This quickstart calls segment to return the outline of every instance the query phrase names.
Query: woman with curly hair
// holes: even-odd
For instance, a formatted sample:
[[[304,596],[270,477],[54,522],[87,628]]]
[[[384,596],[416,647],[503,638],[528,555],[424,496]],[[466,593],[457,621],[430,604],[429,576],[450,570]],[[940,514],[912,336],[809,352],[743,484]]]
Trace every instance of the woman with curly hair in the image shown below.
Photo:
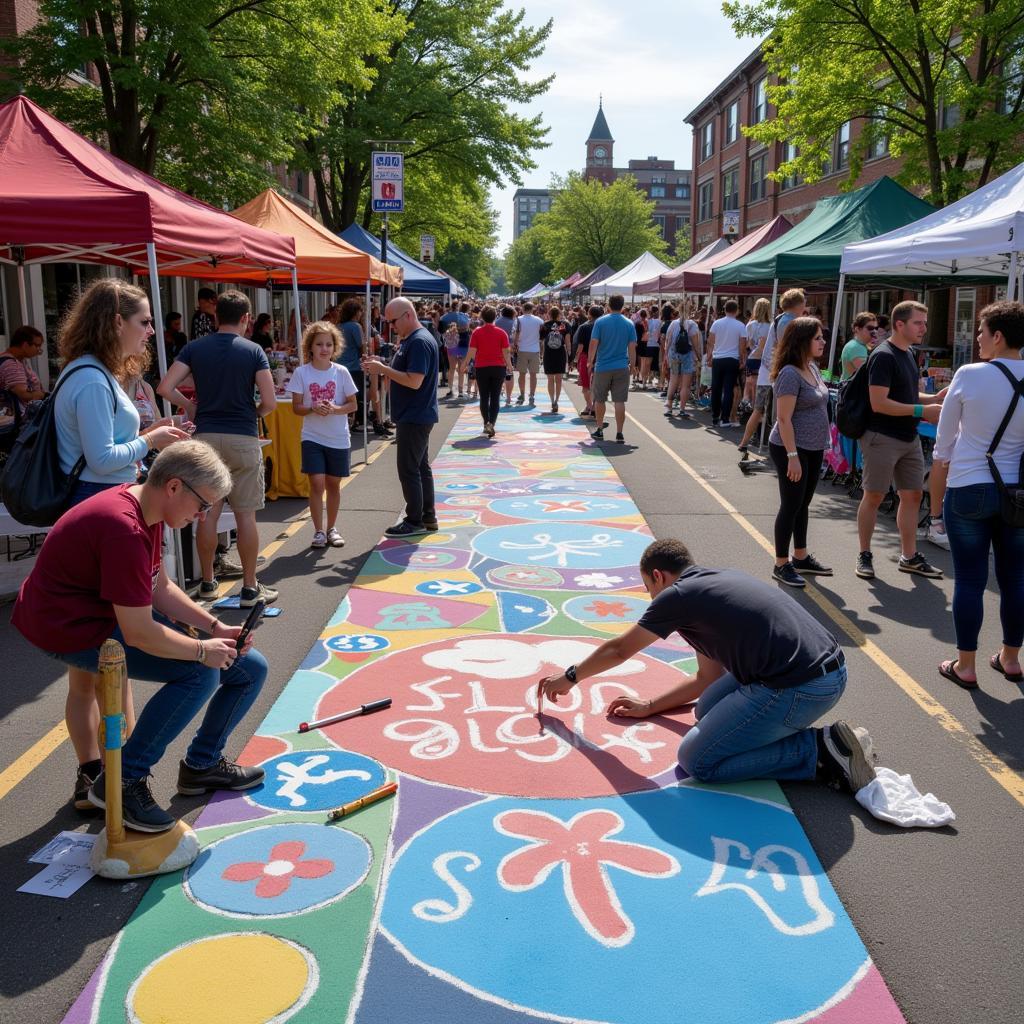
[[[777,418],[769,439],[770,454],[778,471],[780,506],[775,522],[776,564],[772,574],[777,581],[792,587],[805,587],[804,574],[832,576],[832,569],[822,565],[806,550],[809,509],[820,474],[824,451],[830,446],[830,432],[827,412],[828,389],[815,362],[824,352],[824,340],[820,320],[802,316],[791,320],[775,350],[771,374]],[[793,556],[790,560],[790,541],[793,545]]]

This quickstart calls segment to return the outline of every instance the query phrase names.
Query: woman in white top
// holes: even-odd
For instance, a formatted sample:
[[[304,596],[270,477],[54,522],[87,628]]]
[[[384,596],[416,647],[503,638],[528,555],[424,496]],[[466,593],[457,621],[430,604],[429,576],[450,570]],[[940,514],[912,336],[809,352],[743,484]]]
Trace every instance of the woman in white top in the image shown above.
[[[759,298],[754,305],[750,320],[746,328],[748,355],[746,363],[742,402],[746,402],[747,411],[753,411],[757,383],[761,364],[760,352],[767,338],[771,325],[771,304],[768,298]]]
[[[1010,526],[1001,519],[999,493],[985,456],[1015,394],[1012,385],[995,361],[1006,367],[1017,381],[1024,380],[1024,303],[1000,301],[981,310],[978,341],[982,362],[965,365],[956,372],[942,406],[934,452],[933,472],[949,469],[943,514],[954,565],[953,614],[958,658],[940,663],[940,674],[966,689],[977,688],[976,659],[991,548],[1000,592],[1002,647],[988,660],[991,668],[1013,682],[1023,682],[1019,651],[1024,640],[1024,530]],[[993,457],[999,472],[1008,487],[1020,483],[1021,463],[1024,456],[1024,401],[1019,401]]]

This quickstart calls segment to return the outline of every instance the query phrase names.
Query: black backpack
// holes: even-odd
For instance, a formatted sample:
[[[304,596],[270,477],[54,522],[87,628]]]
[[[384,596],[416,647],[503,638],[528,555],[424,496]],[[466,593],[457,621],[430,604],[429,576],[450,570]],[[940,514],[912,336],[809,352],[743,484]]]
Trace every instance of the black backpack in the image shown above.
[[[839,433],[854,441],[861,438],[867,429],[871,412],[868,372],[870,355],[849,380],[840,382],[838,389],[838,398],[835,416],[835,422]]]
[[[680,328],[674,343],[674,348],[675,354],[682,356],[687,354],[692,350],[692,346],[686,325],[688,322],[685,317],[680,317]]]
[[[0,409],[10,409],[10,416],[0,422],[0,458],[5,457],[12,449],[22,427],[23,417],[20,401],[14,392],[0,387]],[[0,365],[16,357],[9,355],[2,355],[0,359]]]
[[[38,404],[26,421],[7,459],[0,488],[4,505],[15,520],[28,526],[51,527],[68,508],[76,485],[85,465],[85,455],[81,456],[67,476],[61,471],[57,443],[58,430],[55,415],[55,400],[60,388],[70,376],[82,369],[99,369],[89,364],[73,367],[60,379],[50,396]],[[115,414],[117,406],[116,395],[108,377],[103,374],[110,389]]]

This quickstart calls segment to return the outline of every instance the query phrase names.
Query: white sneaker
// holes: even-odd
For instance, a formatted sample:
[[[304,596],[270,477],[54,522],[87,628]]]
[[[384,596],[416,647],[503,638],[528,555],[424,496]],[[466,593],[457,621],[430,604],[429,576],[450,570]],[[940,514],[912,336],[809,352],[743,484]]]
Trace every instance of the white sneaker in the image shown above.
[[[738,428],[742,426],[741,422],[728,421],[721,424],[722,428]]]
[[[931,523],[928,528],[927,535],[927,539],[932,543],[947,550],[950,548],[950,544],[947,533],[944,529],[938,529],[935,523]]]
[[[328,542],[326,534],[322,531],[315,532],[310,545],[313,548],[326,548]]]
[[[327,532],[326,541],[333,547],[343,547],[345,543],[344,539],[336,528],[332,528]]]

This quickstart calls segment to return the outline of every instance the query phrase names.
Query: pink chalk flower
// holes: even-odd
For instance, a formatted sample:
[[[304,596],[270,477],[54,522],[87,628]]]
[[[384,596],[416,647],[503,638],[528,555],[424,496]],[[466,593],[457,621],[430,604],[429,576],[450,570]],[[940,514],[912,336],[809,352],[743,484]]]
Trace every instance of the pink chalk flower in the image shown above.
[[[609,810],[600,809],[578,813],[567,823],[545,812],[519,810],[500,813],[494,820],[495,829],[505,835],[530,840],[530,844],[507,855],[498,866],[498,879],[506,889],[519,892],[530,890],[543,883],[556,867],[561,867],[565,895],[571,911],[589,935],[604,946],[615,947],[628,946],[635,934],[634,924],[623,910],[605,865],[652,878],[667,878],[680,872],[679,863],[667,853],[646,845],[608,839],[623,829],[624,823],[619,815]]]
[[[293,877],[310,879],[324,876],[334,869],[333,861],[323,859],[301,860],[307,845],[300,841],[286,841],[277,844],[271,849],[268,862],[241,862],[228,866],[221,875],[224,879],[236,882],[247,882],[259,879],[255,888],[255,895],[262,898],[275,898],[289,889]]]

